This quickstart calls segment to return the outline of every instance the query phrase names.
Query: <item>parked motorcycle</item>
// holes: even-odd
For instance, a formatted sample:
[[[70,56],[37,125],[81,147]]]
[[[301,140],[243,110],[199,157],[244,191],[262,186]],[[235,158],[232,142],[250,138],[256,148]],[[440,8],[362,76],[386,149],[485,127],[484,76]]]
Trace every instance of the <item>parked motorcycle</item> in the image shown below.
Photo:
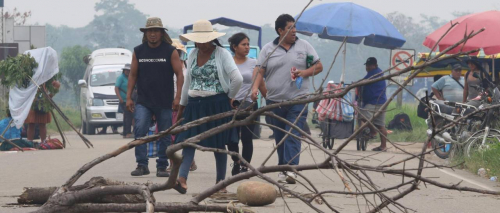
[[[496,129],[492,129],[492,125],[499,120],[499,112],[498,108],[491,109],[475,113],[474,112],[490,106],[500,104],[500,92],[496,86],[490,81],[486,80],[490,86],[486,89],[482,87],[476,87],[482,92],[477,100],[481,103],[478,107],[464,103],[436,100],[429,100],[432,111],[432,115],[425,120],[429,127],[427,133],[429,137],[432,135],[432,119],[434,116],[434,124],[437,129],[451,123],[464,116],[471,115],[465,120],[458,121],[454,126],[450,127],[434,136],[431,141],[435,154],[442,159],[448,158],[450,154],[456,147],[465,145],[465,152],[469,158],[472,152],[488,149],[493,143],[500,143],[500,131]],[[479,78],[481,77],[474,74],[474,77]]]

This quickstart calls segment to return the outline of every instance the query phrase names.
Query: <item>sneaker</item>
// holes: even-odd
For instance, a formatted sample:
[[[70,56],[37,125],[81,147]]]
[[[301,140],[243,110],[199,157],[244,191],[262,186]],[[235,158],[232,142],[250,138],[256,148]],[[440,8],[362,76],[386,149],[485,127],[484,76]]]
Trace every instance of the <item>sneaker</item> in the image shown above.
[[[286,172],[286,180],[285,178],[286,183],[291,184],[296,184],[296,180],[297,176],[294,172]]]
[[[241,169],[240,164],[235,162],[236,163],[233,163],[232,167],[233,167],[231,172],[232,176],[234,176],[240,173],[241,171]]]
[[[286,183],[286,179],[287,177],[285,173],[286,172],[282,172],[278,173],[278,183]]]
[[[135,170],[131,172],[131,175],[134,176],[141,176],[150,174],[150,172],[147,166],[140,166],[139,164]]]
[[[165,169],[167,168],[157,168],[157,171],[156,176],[159,177],[169,177],[170,175],[170,173]]]

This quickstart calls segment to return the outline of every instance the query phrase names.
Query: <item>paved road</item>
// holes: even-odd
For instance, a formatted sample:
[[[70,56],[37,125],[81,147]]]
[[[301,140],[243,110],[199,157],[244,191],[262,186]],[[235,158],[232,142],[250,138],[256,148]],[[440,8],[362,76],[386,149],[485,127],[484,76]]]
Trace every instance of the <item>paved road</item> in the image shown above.
[[[15,196],[21,194],[24,187],[34,186],[38,187],[59,186],[73,174],[79,167],[93,159],[129,142],[118,135],[101,135],[87,137],[94,143],[95,149],[87,149],[74,133],[69,135],[71,144],[64,150],[5,153],[0,153],[0,212],[29,212],[36,208],[30,207],[7,206],[7,204],[16,202]],[[404,205],[419,212],[497,212],[500,207],[500,196],[483,195],[474,193],[451,191],[442,189],[429,185],[421,185],[419,190],[398,201]],[[140,177],[131,177],[130,173],[135,167],[134,151],[129,151],[95,167],[82,177],[77,184],[82,183],[94,176],[102,176],[113,179],[131,182],[145,182],[149,181],[157,183],[164,181],[163,177],[158,179],[154,174],[156,170],[154,160],[150,165],[151,175]],[[154,194],[158,201],[165,202],[185,202],[190,200],[193,195],[202,191],[207,185],[215,184],[215,161],[211,153],[198,152],[195,158],[198,165],[198,170],[190,174],[188,194],[180,195],[173,190]],[[454,172],[450,170],[429,169],[424,172],[424,177],[431,177],[443,183],[452,184],[463,180],[462,185],[491,190],[500,190],[499,184],[461,170]],[[343,184],[335,173],[330,170],[304,172],[305,176],[314,181],[319,189],[344,190]],[[341,195],[327,195],[326,199],[342,212],[366,212],[367,204],[358,197]],[[260,164],[272,149],[272,141],[266,140],[255,140],[253,164]],[[388,152],[379,154],[358,163],[376,166],[385,161],[394,162],[407,157],[398,153]],[[387,175],[373,174],[372,179],[381,187],[385,187],[401,182],[401,177],[395,177]],[[314,148],[310,151],[304,152],[301,157],[301,163],[306,164],[326,158],[322,152]],[[362,156],[374,154],[373,152],[359,152],[355,150],[355,144],[350,144],[341,156],[345,159],[358,159]],[[284,212],[285,206],[282,199],[278,199],[273,205],[253,209],[258,212]],[[313,212],[297,199],[286,197],[286,201],[294,212]],[[301,193],[307,193],[306,189],[298,185],[287,186]],[[404,147],[410,151],[415,151],[419,149],[417,145]],[[406,164],[406,169],[416,165],[416,160]],[[314,205],[328,213],[328,208],[324,205]],[[227,188],[231,192],[236,192],[237,184]],[[429,160],[444,163],[434,156],[429,156]],[[278,160],[276,154],[269,163],[274,163]],[[268,136],[270,130],[264,129],[263,136]],[[277,178],[277,174],[268,174],[273,178]],[[314,135],[318,134],[317,130],[313,130]],[[230,168],[228,163],[228,174],[230,174]],[[261,181],[257,177],[252,180]],[[336,141],[335,148],[340,143]]]

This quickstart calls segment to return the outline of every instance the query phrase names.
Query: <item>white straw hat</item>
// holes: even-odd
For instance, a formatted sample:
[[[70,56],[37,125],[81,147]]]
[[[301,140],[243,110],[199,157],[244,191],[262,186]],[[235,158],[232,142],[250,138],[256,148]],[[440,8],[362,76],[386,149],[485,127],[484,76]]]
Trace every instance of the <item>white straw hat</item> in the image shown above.
[[[198,43],[206,43],[225,35],[226,33],[215,32],[212,25],[210,21],[206,20],[197,20],[193,25],[193,31],[190,33],[184,34],[179,36],[180,39],[185,42],[192,41]]]
[[[187,50],[185,46],[181,43],[179,39],[172,39],[172,46],[176,47],[175,48],[184,52],[187,53]]]

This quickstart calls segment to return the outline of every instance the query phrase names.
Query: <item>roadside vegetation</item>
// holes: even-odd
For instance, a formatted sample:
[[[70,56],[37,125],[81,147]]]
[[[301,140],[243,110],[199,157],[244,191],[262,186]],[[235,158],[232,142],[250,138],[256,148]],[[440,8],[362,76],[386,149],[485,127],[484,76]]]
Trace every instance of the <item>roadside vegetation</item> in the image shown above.
[[[478,174],[478,170],[482,168],[486,171],[486,178],[490,178],[494,176],[500,176],[500,144],[496,144],[489,147],[489,149],[482,151],[478,151],[471,154],[471,157],[467,157],[462,153],[456,154],[458,155],[453,156],[452,163],[454,165],[460,164],[459,169],[465,169],[475,174]]]
[[[60,108],[63,112],[70,120],[75,127],[75,128],[79,129],[81,125],[81,121],[80,112],[78,108],[78,107],[71,106],[67,106],[63,107]],[[60,137],[55,123],[53,119],[52,122],[47,125],[47,130],[49,135],[54,136],[52,137],[60,138]],[[61,126],[62,131],[73,131],[69,125],[65,122],[57,112],[53,112],[55,113],[60,126]]]

